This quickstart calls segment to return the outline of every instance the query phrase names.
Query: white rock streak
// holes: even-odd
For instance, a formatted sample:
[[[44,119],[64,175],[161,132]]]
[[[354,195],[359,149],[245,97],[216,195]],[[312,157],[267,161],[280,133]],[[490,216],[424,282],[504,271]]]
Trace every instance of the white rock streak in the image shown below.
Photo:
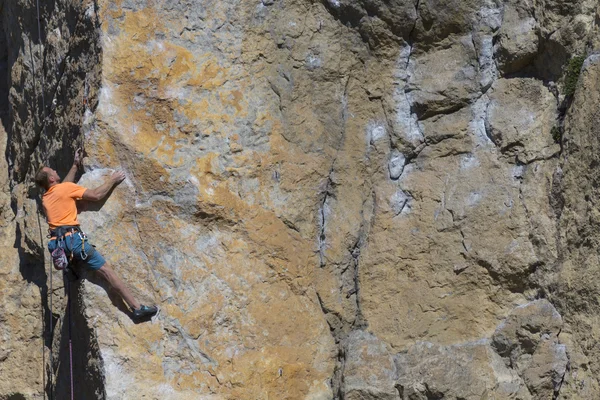
[[[410,94],[405,90],[410,77],[409,67],[412,48],[407,45],[400,52],[397,62],[397,68],[394,74],[394,84],[396,87],[393,96],[394,101],[396,105],[396,113],[394,123],[396,129],[407,141],[416,146],[424,140],[417,117],[412,111],[412,100]]]

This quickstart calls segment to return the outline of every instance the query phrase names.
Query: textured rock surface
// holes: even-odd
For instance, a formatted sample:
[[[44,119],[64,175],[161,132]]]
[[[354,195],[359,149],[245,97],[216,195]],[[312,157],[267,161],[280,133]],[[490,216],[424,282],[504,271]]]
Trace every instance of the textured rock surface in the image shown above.
[[[92,274],[73,287],[77,397],[105,399],[499,399],[598,398],[598,274],[596,214],[598,73],[596,3],[588,0],[529,2],[490,0],[448,1],[310,0],[219,1],[41,1],[41,42],[33,5],[22,0],[0,3],[4,36],[0,39],[0,72],[9,79],[0,85],[0,146],[7,156],[0,161],[1,290],[0,399],[36,399],[53,392],[56,398],[68,397],[65,297],[61,277],[44,262],[44,224],[38,212],[39,194],[30,181],[38,166],[47,162],[65,174],[77,145],[86,145],[86,168],[78,183],[90,187],[101,183],[112,170],[122,168],[128,177],[104,205],[82,204],[80,219],[96,245],[141,300],[161,304],[162,312],[153,323],[133,324],[123,304]],[[569,58],[588,54],[575,96],[565,97],[565,73]]]
[[[528,164],[533,161],[547,159],[559,152],[560,147],[553,139],[551,131],[557,124],[557,100],[540,80],[514,78],[516,79],[499,79],[494,85],[489,95],[490,101],[487,110],[487,129],[492,140],[506,155],[514,157],[517,163]]]

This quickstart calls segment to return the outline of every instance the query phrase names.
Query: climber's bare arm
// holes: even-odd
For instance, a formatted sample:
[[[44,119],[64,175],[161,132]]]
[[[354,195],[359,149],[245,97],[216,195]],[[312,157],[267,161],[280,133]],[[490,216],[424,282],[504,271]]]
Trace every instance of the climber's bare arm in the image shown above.
[[[75,153],[74,160],[73,164],[67,175],[63,180],[63,182],[74,182],[78,169],[81,165],[82,161],[82,149],[78,148]]]
[[[124,172],[114,172],[111,176],[107,182],[100,186],[93,189],[87,189],[83,194],[83,200],[94,201],[99,201],[105,198],[111,190],[114,187],[120,183],[126,178]]]

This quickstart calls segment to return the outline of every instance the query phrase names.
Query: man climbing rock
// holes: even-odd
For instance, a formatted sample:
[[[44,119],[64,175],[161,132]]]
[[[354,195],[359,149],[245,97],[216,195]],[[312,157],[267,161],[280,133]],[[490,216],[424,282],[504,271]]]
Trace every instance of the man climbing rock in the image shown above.
[[[111,288],[118,293],[133,311],[133,319],[149,318],[157,313],[157,307],[141,305],[97,250],[87,241],[87,237],[81,230],[77,215],[76,201],[81,199],[89,201],[99,201],[105,199],[112,189],[122,182],[125,178],[124,172],[115,172],[105,184],[93,189],[87,189],[74,183],[76,173],[82,161],[82,152],[80,148],[75,152],[74,163],[63,182],[56,171],[46,166],[41,167],[35,177],[35,183],[46,190],[41,199],[50,230],[50,240],[47,247],[51,253],[59,247],[63,248],[67,256],[79,265],[96,272],[107,281]]]

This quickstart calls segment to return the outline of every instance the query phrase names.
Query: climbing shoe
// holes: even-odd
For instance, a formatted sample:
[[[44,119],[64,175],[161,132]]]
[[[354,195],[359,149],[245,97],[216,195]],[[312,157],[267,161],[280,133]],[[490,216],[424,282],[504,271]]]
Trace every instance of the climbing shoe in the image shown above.
[[[137,319],[149,318],[157,314],[158,310],[159,309],[155,306],[149,306],[141,305],[142,306],[138,309],[133,310],[133,316],[136,320]]]

